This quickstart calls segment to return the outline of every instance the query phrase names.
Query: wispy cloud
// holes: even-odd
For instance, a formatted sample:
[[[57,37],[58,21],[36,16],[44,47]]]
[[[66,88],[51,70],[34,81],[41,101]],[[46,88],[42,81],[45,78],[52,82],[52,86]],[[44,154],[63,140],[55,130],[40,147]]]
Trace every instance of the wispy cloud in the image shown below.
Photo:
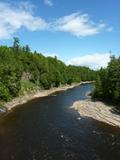
[[[51,24],[53,30],[58,31],[71,33],[73,35],[79,37],[84,36],[88,36],[97,34],[101,32],[106,26],[106,24],[102,23],[97,24],[90,20],[89,16],[87,15],[89,14],[81,14],[78,12],[72,14],[71,15],[65,16],[56,20],[56,21],[52,23],[52,26]]]
[[[20,3],[17,6],[11,5],[7,3],[2,3],[1,1],[0,6],[0,39],[3,39],[8,38],[15,33],[20,29],[23,27],[31,31],[41,30],[45,30],[46,29],[48,24],[47,24],[45,20],[39,17],[34,16],[31,10],[33,6],[26,4],[26,2]]]
[[[86,66],[91,68],[94,69],[98,69],[102,67],[106,67],[108,63],[110,60],[110,53],[103,53],[99,54],[101,53],[97,53],[95,54],[91,54],[79,57],[74,58],[68,61],[67,64],[72,65],[82,66]]]
[[[112,32],[114,30],[112,29],[114,28],[111,27],[107,28],[107,30],[108,32]]]
[[[53,6],[53,4],[52,0],[44,0],[44,3],[49,6]]]
[[[67,32],[77,37],[81,37],[90,36],[100,33],[102,31],[112,32],[112,28],[110,26],[109,29],[105,23],[99,23],[97,24],[91,20],[88,14],[81,14],[78,12],[62,17],[52,21],[47,21],[39,16],[35,16],[34,14],[34,10],[35,6],[28,2],[24,1],[16,4],[6,3],[0,2],[0,39],[5,39],[9,38],[22,28],[24,28],[30,31],[35,31],[40,30],[40,31],[59,32]],[[52,4],[52,1],[47,1],[51,4]]]

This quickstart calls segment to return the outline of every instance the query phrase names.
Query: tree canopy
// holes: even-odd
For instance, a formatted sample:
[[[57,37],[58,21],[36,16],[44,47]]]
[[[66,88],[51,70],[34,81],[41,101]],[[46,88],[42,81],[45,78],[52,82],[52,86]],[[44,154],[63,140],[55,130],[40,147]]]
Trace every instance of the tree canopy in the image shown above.
[[[22,46],[21,47],[19,38],[14,37],[14,41],[12,47],[2,46],[0,46],[0,101],[7,101],[27,91],[36,89],[48,89],[52,87],[57,87],[61,85],[75,83],[75,82],[86,81],[90,81],[95,79],[95,71],[92,70],[86,67],[74,66],[68,66],[64,64],[61,60],[57,59],[57,57],[46,57],[41,54],[42,53],[33,52],[31,51],[29,46],[28,45],[24,46]],[[116,97],[118,96],[116,92]],[[117,85],[119,85],[118,82]]]
[[[116,58],[115,56],[111,56],[111,60],[108,65],[106,69],[102,69],[102,67],[98,72],[96,80],[95,89],[93,96],[93,97],[103,99],[109,101],[120,103],[120,57]]]

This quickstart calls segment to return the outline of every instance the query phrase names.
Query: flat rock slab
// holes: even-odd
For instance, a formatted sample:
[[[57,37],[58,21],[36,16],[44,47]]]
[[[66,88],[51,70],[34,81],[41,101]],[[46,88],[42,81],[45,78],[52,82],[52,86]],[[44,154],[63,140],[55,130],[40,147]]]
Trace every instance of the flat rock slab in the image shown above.
[[[94,102],[90,100],[86,100],[82,101],[78,101],[73,104],[72,108],[73,108],[78,111],[80,115],[86,117],[90,117],[99,121],[107,123],[111,125],[120,127],[120,115],[118,115],[114,113],[112,113],[113,106],[108,106],[102,102],[99,101],[95,102]]]

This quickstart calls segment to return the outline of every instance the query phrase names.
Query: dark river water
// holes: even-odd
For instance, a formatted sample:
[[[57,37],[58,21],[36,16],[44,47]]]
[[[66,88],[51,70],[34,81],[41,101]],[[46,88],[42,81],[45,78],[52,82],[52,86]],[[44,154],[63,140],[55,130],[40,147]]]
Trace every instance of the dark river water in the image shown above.
[[[94,120],[90,118],[82,117],[74,110],[70,108],[75,101],[80,100],[86,99],[85,94],[92,89],[92,84],[85,84],[63,92],[59,92],[46,97],[36,99],[29,102],[28,103],[14,109],[12,113],[9,114],[5,117],[0,120],[0,160],[120,160],[120,131],[119,129]]]

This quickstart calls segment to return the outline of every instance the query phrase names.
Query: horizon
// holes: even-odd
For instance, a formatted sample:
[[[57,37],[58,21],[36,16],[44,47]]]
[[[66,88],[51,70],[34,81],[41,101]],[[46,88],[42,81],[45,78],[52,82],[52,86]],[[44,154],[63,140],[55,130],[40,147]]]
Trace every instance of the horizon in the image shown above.
[[[10,46],[12,42],[12,37],[19,37],[22,45],[28,44],[33,52],[35,50],[46,56],[56,56],[66,64],[90,67],[90,68],[94,69],[98,69],[102,67],[106,67],[108,62],[110,61],[110,55],[109,51],[111,50],[113,55],[119,56],[119,49],[118,44],[120,39],[119,22],[119,0],[113,1],[113,0],[97,2],[93,0],[92,3],[87,0],[82,1],[72,0],[68,7],[68,2],[64,0],[59,1],[57,0],[37,0],[21,1],[15,0],[13,3],[8,0],[1,0],[0,5],[1,14],[0,19],[0,37],[1,45],[6,45]]]

